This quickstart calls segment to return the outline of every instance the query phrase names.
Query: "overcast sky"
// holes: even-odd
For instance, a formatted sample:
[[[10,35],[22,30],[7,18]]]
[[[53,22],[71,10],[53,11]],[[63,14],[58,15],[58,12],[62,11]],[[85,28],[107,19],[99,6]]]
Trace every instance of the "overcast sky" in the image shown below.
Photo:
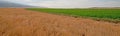
[[[53,7],[61,8],[65,8],[63,7],[67,8],[65,7],[73,8],[77,8],[90,7],[120,7],[120,0],[4,0],[2,1],[7,1],[17,3],[31,5],[36,6],[49,7],[55,8]]]

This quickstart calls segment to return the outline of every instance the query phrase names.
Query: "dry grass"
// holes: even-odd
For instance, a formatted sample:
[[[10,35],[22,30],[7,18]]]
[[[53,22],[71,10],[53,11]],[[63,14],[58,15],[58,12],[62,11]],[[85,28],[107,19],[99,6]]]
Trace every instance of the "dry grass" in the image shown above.
[[[101,21],[97,21],[90,19],[80,18],[76,18],[67,16],[63,16],[51,14],[38,12],[30,11],[20,8],[1,8],[0,11],[0,36],[120,36],[120,23],[115,24],[113,23],[105,22]]]

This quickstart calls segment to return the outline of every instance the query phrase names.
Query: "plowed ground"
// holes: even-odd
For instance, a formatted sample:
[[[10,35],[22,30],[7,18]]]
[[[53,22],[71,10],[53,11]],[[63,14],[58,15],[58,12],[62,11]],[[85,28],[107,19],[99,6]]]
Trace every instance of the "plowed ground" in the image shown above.
[[[22,8],[0,8],[0,36],[120,36],[120,23],[114,24],[116,23],[112,23],[101,21],[96,21],[91,19],[81,18],[76,18],[68,16],[57,15],[45,13],[37,12],[33,11],[29,11]]]

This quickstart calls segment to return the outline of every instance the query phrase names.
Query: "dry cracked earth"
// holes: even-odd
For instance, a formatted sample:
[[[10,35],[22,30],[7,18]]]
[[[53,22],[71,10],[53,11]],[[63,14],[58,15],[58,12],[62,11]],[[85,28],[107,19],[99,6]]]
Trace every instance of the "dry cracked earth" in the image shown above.
[[[120,23],[115,24],[115,23],[106,22],[102,21],[98,21],[90,19],[82,18],[76,18],[68,16],[58,15],[45,13],[39,12],[34,11],[26,10],[23,8],[0,8],[0,36],[120,36]]]

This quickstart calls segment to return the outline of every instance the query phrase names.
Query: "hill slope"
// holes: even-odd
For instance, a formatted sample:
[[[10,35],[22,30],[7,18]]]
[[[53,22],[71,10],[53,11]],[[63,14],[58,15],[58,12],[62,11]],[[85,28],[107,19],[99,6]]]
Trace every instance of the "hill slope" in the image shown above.
[[[0,8],[12,7],[36,7],[34,6],[24,5],[15,3],[4,1],[0,1]]]
[[[57,15],[45,13],[37,12],[33,11],[29,11],[21,8],[3,8],[1,9],[0,10],[0,36],[120,36],[120,23],[116,24],[107,22],[99,21],[92,20],[90,19],[80,18],[76,18],[67,16]]]

